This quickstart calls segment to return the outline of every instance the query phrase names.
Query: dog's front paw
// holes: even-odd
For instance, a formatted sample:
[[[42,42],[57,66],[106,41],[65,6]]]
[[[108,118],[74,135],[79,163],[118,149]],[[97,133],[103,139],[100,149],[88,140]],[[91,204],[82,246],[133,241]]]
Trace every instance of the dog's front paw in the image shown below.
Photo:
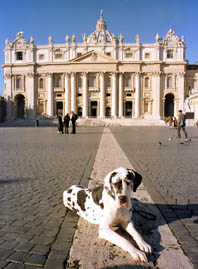
[[[133,251],[130,253],[134,261],[139,262],[146,262],[144,263],[148,262],[148,260],[145,253],[141,251],[136,249],[137,250]]]
[[[148,244],[143,240],[136,242],[140,250],[141,250],[147,253],[151,254],[152,253],[152,249],[150,245]]]

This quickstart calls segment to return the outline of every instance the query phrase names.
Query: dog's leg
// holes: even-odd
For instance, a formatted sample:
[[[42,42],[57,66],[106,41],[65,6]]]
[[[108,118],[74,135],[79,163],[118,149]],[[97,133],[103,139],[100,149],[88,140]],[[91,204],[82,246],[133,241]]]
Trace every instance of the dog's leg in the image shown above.
[[[123,223],[121,224],[123,229],[125,229],[133,238],[137,244],[139,248],[143,251],[147,253],[152,253],[152,249],[150,245],[145,242],[141,236],[137,231],[135,228],[133,223],[131,222],[127,222],[129,223]]]
[[[106,240],[118,246],[124,250],[129,252],[129,253],[135,261],[140,262],[147,262],[147,259],[146,254],[136,248],[128,241],[112,230],[110,227],[106,226],[100,226],[99,229],[99,238],[105,239]]]

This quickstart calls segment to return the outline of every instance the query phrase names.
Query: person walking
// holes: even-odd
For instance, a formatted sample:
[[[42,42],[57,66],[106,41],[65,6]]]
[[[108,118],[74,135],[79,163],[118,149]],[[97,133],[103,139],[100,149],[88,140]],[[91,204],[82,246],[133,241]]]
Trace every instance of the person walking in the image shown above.
[[[178,123],[177,121],[178,125],[177,132],[178,136],[176,137],[181,138],[181,130],[182,130],[185,136],[185,141],[188,141],[188,135],[185,129],[186,123],[186,118],[185,114],[182,113],[182,110],[179,110],[178,113]]]
[[[70,119],[72,123],[72,134],[76,134],[76,121],[78,118],[78,117],[72,110],[71,115],[71,119]]]
[[[67,113],[64,118],[64,124],[65,134],[69,134],[69,127],[70,117],[68,113]]]

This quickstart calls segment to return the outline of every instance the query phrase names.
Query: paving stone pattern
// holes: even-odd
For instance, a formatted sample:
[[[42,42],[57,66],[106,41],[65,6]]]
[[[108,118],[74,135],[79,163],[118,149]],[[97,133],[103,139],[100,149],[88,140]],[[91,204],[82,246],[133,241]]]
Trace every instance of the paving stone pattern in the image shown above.
[[[111,130],[129,160],[134,166],[138,170],[143,174],[143,180],[147,190],[165,218],[171,229],[184,250],[191,260],[195,268],[198,268],[198,129],[194,127],[187,128],[188,133],[191,138],[191,142],[185,142],[184,139],[176,139],[177,134],[176,130],[163,127],[123,127],[121,128],[111,128]]]
[[[91,174],[91,172],[102,133],[102,128],[77,128],[77,135],[62,135],[56,133],[56,128],[0,128],[0,268],[51,268],[55,269],[62,268],[66,262],[67,257],[72,241],[78,217],[65,209],[62,202],[62,194],[65,189],[72,184],[80,184],[87,185],[87,179]]]

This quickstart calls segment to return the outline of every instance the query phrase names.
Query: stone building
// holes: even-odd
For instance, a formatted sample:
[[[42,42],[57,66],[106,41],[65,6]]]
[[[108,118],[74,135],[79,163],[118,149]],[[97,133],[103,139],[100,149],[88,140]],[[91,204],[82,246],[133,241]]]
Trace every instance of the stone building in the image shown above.
[[[30,119],[40,116],[53,118],[59,113],[65,114],[73,111],[83,117],[141,118],[157,120],[176,115],[178,109],[183,109],[185,99],[188,94],[189,87],[186,74],[188,64],[185,58],[185,45],[183,37],[179,38],[175,35],[174,31],[170,29],[164,38],[156,34],[154,43],[142,43],[137,33],[135,43],[125,43],[122,34],[117,37],[107,30],[107,25],[101,12],[95,31],[88,35],[83,34],[81,43],[76,43],[76,37],[73,33],[71,38],[66,35],[64,44],[54,44],[51,35],[48,39],[48,45],[35,45],[34,38],[25,39],[22,32],[17,33],[15,41],[6,40],[5,44],[4,83],[4,91],[7,102],[7,119],[25,118]]]

